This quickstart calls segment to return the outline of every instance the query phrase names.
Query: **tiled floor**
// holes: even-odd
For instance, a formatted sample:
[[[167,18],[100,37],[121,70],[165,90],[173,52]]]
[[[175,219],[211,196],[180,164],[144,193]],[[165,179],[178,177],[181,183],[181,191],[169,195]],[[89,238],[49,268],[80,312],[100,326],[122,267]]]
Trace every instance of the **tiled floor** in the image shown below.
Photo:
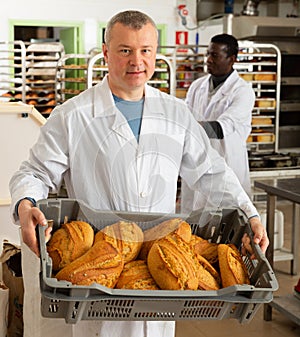
[[[196,337],[241,337],[245,336],[250,337],[254,336],[267,337],[300,337],[300,325],[297,325],[274,309],[272,311],[272,321],[265,321],[263,317],[263,305],[261,305],[258,311],[250,322],[243,324],[234,319],[220,320],[179,321],[176,324],[176,337],[183,337],[187,336]],[[287,261],[282,261],[280,262],[275,262],[274,268],[275,274],[279,283],[279,289],[274,294],[274,296],[285,295],[289,293],[293,293],[293,290],[298,281],[300,276],[300,272],[295,276],[290,275],[290,263]],[[280,210],[284,213],[284,246],[288,247],[291,235],[291,227],[290,222],[292,209],[290,203],[286,202],[280,202],[277,207]]]

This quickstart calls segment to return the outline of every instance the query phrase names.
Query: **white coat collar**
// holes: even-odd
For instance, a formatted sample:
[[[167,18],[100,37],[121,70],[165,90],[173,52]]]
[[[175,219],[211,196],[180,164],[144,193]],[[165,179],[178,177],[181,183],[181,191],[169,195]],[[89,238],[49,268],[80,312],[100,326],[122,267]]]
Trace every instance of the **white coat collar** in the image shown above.
[[[235,69],[225,81],[221,87],[218,91],[219,92],[223,95],[227,95],[227,94],[232,92],[232,88],[236,86],[237,83],[239,78],[240,78],[237,71]]]
[[[109,86],[108,79],[108,75],[106,75],[102,81],[102,82],[93,87],[94,91],[94,96],[93,100],[94,104],[94,117],[105,117],[110,116],[114,114],[118,111],[115,104],[112,93]],[[152,115],[153,114],[162,114],[161,109],[155,109],[152,103],[155,99],[160,100],[160,91],[146,84],[145,87],[145,102],[144,113]]]
[[[94,117],[106,117],[112,115],[116,113],[115,109],[116,109],[114,101],[111,90],[110,90],[108,82],[108,75],[106,75],[102,81],[102,82],[93,87],[94,91],[94,95],[93,99],[94,105]]]
[[[108,79],[108,75],[106,75],[101,83],[93,87],[94,91],[94,96],[93,100],[94,104],[94,117],[103,118],[110,117],[108,116],[114,117],[114,121],[111,128],[117,133],[127,139],[131,139],[133,135],[131,131],[130,127],[126,119],[123,115],[117,108],[114,101],[112,93],[109,87]],[[143,117],[147,116],[159,115],[163,114],[160,104],[161,104],[161,95],[160,91],[146,84],[145,87],[145,100],[143,113]]]
[[[222,85],[212,97],[209,103],[209,107],[210,106],[220,100],[225,96],[232,94],[234,88],[238,85],[239,79],[240,78],[237,71],[235,69],[232,73],[226,80]],[[209,82],[207,82],[207,89],[209,86]],[[210,77],[209,75],[207,81],[209,81]]]

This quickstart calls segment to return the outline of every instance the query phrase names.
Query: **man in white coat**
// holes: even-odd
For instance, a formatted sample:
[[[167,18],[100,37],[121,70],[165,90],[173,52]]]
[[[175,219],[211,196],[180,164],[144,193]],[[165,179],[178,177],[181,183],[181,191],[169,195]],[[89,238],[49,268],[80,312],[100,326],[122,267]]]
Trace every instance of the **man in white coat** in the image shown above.
[[[187,93],[186,102],[195,117],[204,128],[209,138],[212,145],[225,160],[228,165],[234,171],[243,187],[249,196],[251,196],[251,190],[248,157],[246,141],[251,131],[251,121],[252,111],[255,101],[255,94],[250,83],[243,80],[233,66],[236,61],[238,52],[238,41],[232,35],[224,34],[214,35],[211,40],[207,50],[207,70],[209,74],[201,77],[192,83]],[[197,208],[197,202],[194,198],[194,192],[190,190],[184,182],[182,184],[182,201],[183,205],[196,203]],[[189,208],[182,211],[190,211]]]
[[[56,193],[64,179],[69,198],[81,200],[93,208],[100,210],[111,210],[174,213],[176,208],[177,179],[180,174],[192,188],[203,191],[207,199],[213,200],[217,207],[228,204],[241,208],[249,218],[254,235],[254,240],[265,252],[269,242],[266,232],[260,221],[257,211],[224,160],[211,147],[204,131],[190,113],[185,103],[146,84],[154,74],[158,35],[153,19],[138,11],[126,11],[115,15],[107,25],[103,50],[109,72],[102,82],[57,107],[41,129],[40,137],[30,152],[29,160],[24,162],[11,179],[10,186],[13,207],[12,211],[15,222],[21,226],[24,288],[24,337],[81,336],[92,337],[175,337],[175,322],[121,321],[81,321],[74,325],[67,325],[63,319],[50,319],[41,317],[39,279],[39,251],[35,231],[37,224],[48,225],[45,216],[35,204],[36,200],[47,198],[49,192]],[[245,245],[250,239],[245,237]],[[50,227],[46,231],[50,236]]]

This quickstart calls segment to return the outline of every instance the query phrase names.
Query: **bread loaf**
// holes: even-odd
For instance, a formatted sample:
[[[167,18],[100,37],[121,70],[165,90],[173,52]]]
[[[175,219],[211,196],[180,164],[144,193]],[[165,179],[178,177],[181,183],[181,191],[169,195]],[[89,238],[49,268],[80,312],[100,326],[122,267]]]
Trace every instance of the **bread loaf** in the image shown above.
[[[255,118],[257,117],[252,117],[252,123],[250,124],[255,125],[268,125],[272,124],[272,119],[268,117],[261,117]]]
[[[275,108],[276,104],[276,101],[272,99],[258,99],[255,101],[255,105],[256,107],[265,108]]]
[[[253,74],[249,73],[240,73],[239,75],[246,81],[252,81],[253,79]]]
[[[29,105],[36,105],[37,103],[37,101],[35,100],[28,100],[26,103]]]
[[[254,76],[254,80],[259,81],[274,81],[276,79],[276,75],[275,74],[261,73],[259,74],[255,74]]]
[[[188,243],[186,243],[178,234],[172,233],[154,242],[149,251],[147,260],[149,271],[156,282],[161,289],[174,290],[196,290],[198,287],[198,267],[199,265]]]
[[[238,284],[250,284],[248,273],[246,267],[238,250],[234,246],[234,249],[231,245],[225,244],[219,244],[218,247],[219,265],[222,284],[223,287],[226,287]]]
[[[258,142],[272,142],[273,140],[273,135],[271,134],[267,134],[263,135],[257,135],[256,137]]]
[[[150,273],[147,266],[146,261],[142,260],[136,260],[125,264],[125,265],[117,283],[116,288],[121,289],[147,290],[158,290],[159,288]]]
[[[71,284],[88,286],[94,283],[97,283],[110,288],[114,288],[123,269],[124,261],[122,254],[118,250],[118,249],[108,242],[103,240],[99,240],[83,255],[59,271],[55,277],[59,280],[65,280],[73,283]]]
[[[100,231],[96,233],[95,238],[95,242],[100,241],[107,241],[120,251],[124,258],[124,263],[127,263],[131,261],[135,260],[139,253],[143,242],[144,236],[143,232],[137,224],[133,222],[124,221],[120,221],[106,227]]]
[[[262,129],[254,129],[256,130],[252,130],[252,136],[254,141],[259,142],[270,142],[274,141],[274,134]]]
[[[176,218],[164,221],[157,225],[145,231],[144,232],[144,240],[139,256],[140,259],[146,260],[149,251],[151,247],[155,241],[164,237],[171,233],[175,233],[181,237],[185,242],[190,242],[192,233],[191,234],[191,229],[190,225],[186,222],[179,218]]]
[[[62,226],[57,230],[55,231],[47,245],[47,249],[48,253],[52,260],[52,267],[54,271],[57,271],[64,267],[85,253],[93,245],[94,237],[94,231],[90,224],[86,222],[80,221],[71,221],[71,222],[60,225]]]
[[[215,268],[202,256],[198,254],[197,259],[199,263],[198,276],[198,288],[204,290],[216,290],[220,289],[221,281],[219,274]]]
[[[195,235],[192,235],[191,244],[190,242],[193,252],[195,253],[196,257],[201,256],[205,258],[210,264],[215,264],[218,260],[218,244],[216,243],[212,243],[207,240]]]
[[[6,92],[2,94],[1,93],[1,97],[9,97],[10,98],[14,96],[11,92]]]

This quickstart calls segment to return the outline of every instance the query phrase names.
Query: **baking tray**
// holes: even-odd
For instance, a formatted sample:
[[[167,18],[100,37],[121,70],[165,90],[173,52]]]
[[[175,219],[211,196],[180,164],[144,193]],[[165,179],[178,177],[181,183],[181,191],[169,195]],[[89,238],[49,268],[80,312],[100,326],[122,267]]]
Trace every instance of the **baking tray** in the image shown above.
[[[45,227],[39,225],[37,228],[41,255],[41,265],[40,280],[42,300],[41,310],[44,317],[59,318],[64,318],[67,323],[75,323],[81,320],[170,320],[217,319],[233,318],[242,323],[250,321],[262,303],[267,303],[272,300],[274,291],[278,289],[278,283],[270,265],[258,246],[250,242],[257,258],[252,261],[248,255],[244,259],[252,285],[237,285],[214,291],[199,290],[195,291],[187,290],[178,291],[174,290],[137,290],[111,289],[98,284],[94,284],[90,286],[78,286],[66,281],[58,281],[52,274],[52,261],[47,252],[45,240]],[[208,210],[200,210],[188,216],[181,214],[146,213],[124,212],[96,211],[79,201],[71,199],[48,199],[39,201],[37,205],[44,213],[47,219],[53,221],[53,231],[57,230],[67,216],[68,220],[80,220],[89,222],[96,231],[119,220],[127,220],[134,221],[144,230],[168,219],[180,217],[186,220],[191,226],[193,233],[213,242],[222,243],[233,243],[241,249],[241,239],[245,231],[251,236],[250,226],[243,212],[235,208],[216,211]]]

